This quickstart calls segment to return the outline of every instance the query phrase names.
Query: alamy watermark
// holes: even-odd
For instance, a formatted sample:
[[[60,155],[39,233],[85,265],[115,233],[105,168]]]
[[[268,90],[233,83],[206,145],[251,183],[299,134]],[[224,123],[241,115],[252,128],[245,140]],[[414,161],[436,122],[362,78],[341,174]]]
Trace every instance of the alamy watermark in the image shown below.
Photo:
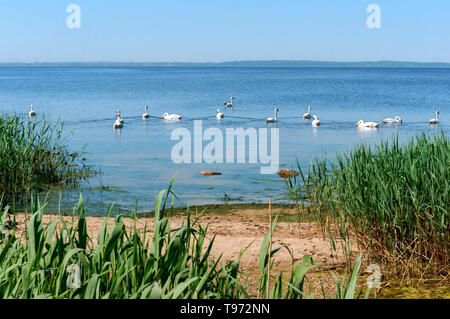
[[[261,174],[273,174],[277,172],[279,167],[279,128],[261,128],[257,129],[252,127],[246,129],[240,128],[226,128],[225,136],[219,128],[208,128],[203,132],[202,120],[196,120],[194,122],[193,139],[191,132],[186,128],[178,128],[173,131],[171,135],[171,140],[178,141],[173,147],[171,153],[172,161],[177,164],[200,164],[204,163],[209,164],[221,164],[225,163],[230,164],[257,164],[261,164],[260,171]],[[204,145],[204,142],[209,142]]]
[[[381,288],[381,270],[379,265],[375,264],[370,264],[367,269],[367,273],[371,273],[372,274],[368,276],[366,283],[369,289],[377,289]]]
[[[375,4],[371,4],[366,8],[367,13],[370,13],[366,21],[367,28],[372,29],[380,29],[381,27],[381,9],[379,5]]]
[[[66,270],[70,275],[68,276],[66,284],[69,289],[77,289],[81,287],[81,282],[80,267],[76,264],[72,264],[68,266]]]
[[[67,17],[66,24],[68,29],[80,29],[81,27],[81,9],[79,5],[75,4],[71,4],[67,7],[66,12],[71,14]]]

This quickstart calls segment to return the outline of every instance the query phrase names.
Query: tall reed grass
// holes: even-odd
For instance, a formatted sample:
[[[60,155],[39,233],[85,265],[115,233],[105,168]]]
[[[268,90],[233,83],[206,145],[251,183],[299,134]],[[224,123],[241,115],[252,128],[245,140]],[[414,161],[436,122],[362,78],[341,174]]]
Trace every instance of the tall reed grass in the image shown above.
[[[290,199],[309,205],[308,209],[314,212],[330,235],[334,234],[346,240],[356,240],[357,244],[365,250],[369,251],[372,258],[390,268],[402,271],[403,275],[448,274],[448,253],[450,238],[449,226],[450,190],[450,149],[448,137],[443,133],[433,137],[427,137],[422,133],[401,146],[397,138],[393,138],[391,143],[383,142],[375,146],[359,145],[347,154],[337,155],[336,160],[318,159],[311,161],[308,171],[303,173],[299,164],[300,178],[293,177],[287,183]]]
[[[30,190],[36,187],[42,189],[52,186],[76,185],[80,180],[88,178],[92,173],[91,166],[86,164],[83,159],[83,151],[71,151],[66,145],[63,134],[63,125],[58,122],[52,124],[45,121],[40,122],[35,120],[24,119],[15,115],[0,115],[0,193],[3,197],[3,203],[11,203],[17,200]]]
[[[69,223],[61,219],[45,225],[42,219],[46,205],[40,205],[37,194],[32,203],[32,214],[23,237],[17,235],[8,216],[10,207],[6,207],[0,219],[0,298],[85,298],[89,299],[180,298],[250,298],[244,284],[240,279],[240,261],[243,250],[236,260],[224,261],[211,255],[214,237],[208,243],[206,235],[208,228],[198,224],[200,213],[195,216],[188,210],[182,226],[176,229],[171,227],[170,218],[172,209],[166,209],[166,204],[170,191],[161,192],[156,201],[153,231],[137,231],[136,225],[130,230],[124,227],[124,216],[116,216],[112,229],[108,227],[109,210],[95,241],[88,234],[86,215],[82,198],[76,208],[77,220]],[[274,284],[268,288],[268,272],[274,262],[274,256],[283,246],[271,250],[272,259],[268,258],[270,245],[268,233],[262,245],[259,260],[261,275],[259,291],[263,293],[259,298],[287,298],[300,299],[308,296],[303,288],[309,269],[315,267],[310,256],[305,257],[300,264],[293,266],[292,273],[286,278],[281,274],[272,278]],[[357,291],[356,282],[360,267],[360,259],[355,265],[352,275],[348,281],[337,281],[337,294],[332,298],[353,298],[361,296],[362,290]],[[276,217],[271,228],[276,226]],[[132,217],[136,222],[136,212]]]

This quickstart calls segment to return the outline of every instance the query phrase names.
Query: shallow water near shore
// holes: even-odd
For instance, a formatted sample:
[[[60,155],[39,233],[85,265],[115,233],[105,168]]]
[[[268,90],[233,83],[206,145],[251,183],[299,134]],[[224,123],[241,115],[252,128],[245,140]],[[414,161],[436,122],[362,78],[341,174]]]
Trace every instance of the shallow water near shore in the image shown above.
[[[171,159],[171,149],[178,142],[171,140],[172,131],[177,128],[186,128],[192,132],[195,120],[202,119],[203,131],[211,127],[217,127],[225,134],[225,128],[266,128],[265,118],[272,117],[275,105],[279,108],[280,148],[280,167],[295,167],[297,158],[303,168],[307,168],[311,157],[326,155],[332,159],[336,152],[344,152],[361,142],[371,144],[390,139],[397,134],[402,143],[421,131],[428,135],[448,134],[450,126],[450,68],[307,67],[178,67],[108,66],[0,66],[0,111],[27,115],[29,104],[33,103],[39,119],[60,120],[65,123],[66,132],[73,131],[66,140],[72,149],[86,145],[89,162],[101,170],[101,174],[79,189],[63,191],[61,205],[63,211],[70,212],[81,191],[87,203],[88,213],[94,215],[106,213],[107,206],[115,201],[119,211],[132,211],[138,200],[138,212],[152,211],[157,193],[166,187],[178,171],[173,189],[178,196],[174,206],[231,203],[266,203],[270,197],[283,203],[284,183],[277,175],[260,175],[261,164],[174,164]],[[356,125],[357,120],[376,121],[399,115],[403,118],[403,125],[383,125],[377,130],[357,130]],[[300,118],[309,104],[322,122],[320,128],[313,128],[310,121]],[[125,122],[123,130],[112,129],[115,109],[120,109]],[[163,121],[160,117],[165,112],[183,114],[183,120],[175,122]],[[437,107],[440,111],[440,126],[432,126],[427,123]],[[52,193],[49,213],[58,206],[59,194],[57,190]],[[199,176],[201,170],[219,171],[223,175],[206,177]],[[229,101],[230,96],[236,96],[234,109],[223,109],[223,103]],[[143,120],[144,105],[149,105],[150,119]],[[215,116],[218,107],[226,116],[219,122]]]

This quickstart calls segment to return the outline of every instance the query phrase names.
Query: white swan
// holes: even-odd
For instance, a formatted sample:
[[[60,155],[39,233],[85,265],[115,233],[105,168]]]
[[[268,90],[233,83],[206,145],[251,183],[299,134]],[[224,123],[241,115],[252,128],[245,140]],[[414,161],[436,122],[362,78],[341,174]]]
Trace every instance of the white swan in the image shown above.
[[[228,107],[233,107],[234,105],[234,99],[236,99],[232,96],[230,99],[230,101],[231,102],[227,103],[228,102],[224,103],[225,107],[230,108]]]
[[[395,116],[395,118],[387,118],[383,120],[383,123],[387,124],[398,123],[402,123],[402,118],[399,116]]]
[[[276,107],[274,110],[274,118],[268,118],[266,119],[266,123],[276,123],[278,122],[277,115],[278,111],[279,113],[279,109]]]
[[[377,128],[379,127],[379,123],[373,122],[364,122],[363,120],[359,120],[361,121],[358,121],[356,126],[359,128]]]
[[[121,117],[121,112],[120,110],[116,110],[116,115],[114,116],[118,119],[115,121],[118,121],[123,124],[124,122],[124,121]]]
[[[224,118],[224,114],[220,112],[220,111],[219,107],[217,110],[217,114],[216,115],[217,119],[219,119]]]
[[[320,125],[320,121],[318,119],[317,115],[313,115],[314,120],[312,122],[312,126],[318,126]]]
[[[36,114],[33,109],[33,105],[31,103],[30,108],[29,116],[31,117],[34,117]]]
[[[435,117],[434,119],[430,119],[429,122],[429,124],[439,124],[439,110],[436,110]]]
[[[308,112],[303,115],[303,118],[306,119],[311,119],[311,106],[308,106]]]
[[[143,113],[142,117],[144,118],[142,119],[147,119],[149,118],[148,107],[146,104],[145,109],[145,113]]]
[[[182,118],[182,116],[177,114],[172,114],[164,113],[162,116],[163,119],[168,120],[181,120]]]
[[[120,110],[116,110],[116,114],[115,115],[116,119],[113,125],[114,130],[115,129],[119,129],[123,127],[124,120],[121,118],[121,114]]]

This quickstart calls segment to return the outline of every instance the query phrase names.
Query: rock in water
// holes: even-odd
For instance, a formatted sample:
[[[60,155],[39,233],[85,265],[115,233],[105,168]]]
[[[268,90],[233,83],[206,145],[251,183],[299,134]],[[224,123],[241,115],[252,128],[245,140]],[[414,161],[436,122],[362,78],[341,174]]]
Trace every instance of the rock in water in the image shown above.
[[[293,177],[295,175],[296,176],[300,175],[298,174],[300,173],[294,170],[286,169],[280,169],[278,172],[278,174],[281,178],[286,179]]]
[[[219,172],[205,171],[203,171],[199,173],[203,176],[210,176],[217,175],[221,175],[221,173]]]

